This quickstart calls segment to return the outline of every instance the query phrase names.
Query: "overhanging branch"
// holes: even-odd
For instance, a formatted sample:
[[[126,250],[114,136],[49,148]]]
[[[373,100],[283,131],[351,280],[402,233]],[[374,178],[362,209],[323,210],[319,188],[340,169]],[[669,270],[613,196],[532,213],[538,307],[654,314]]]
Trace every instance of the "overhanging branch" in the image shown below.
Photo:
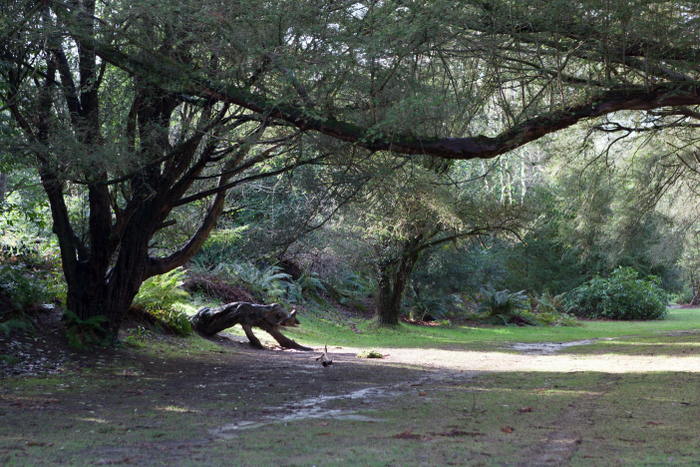
[[[428,155],[449,159],[489,159],[508,152],[551,133],[570,127],[581,121],[600,117],[614,112],[626,110],[645,111],[668,107],[700,105],[700,95],[697,89],[698,82],[664,85],[653,88],[642,86],[602,91],[583,102],[561,110],[550,112],[528,119],[494,136],[423,138],[402,134],[372,136],[370,129],[351,122],[322,117],[295,105],[275,102],[241,87],[214,82],[207,79],[168,58],[149,50],[140,58],[125,53],[75,28],[72,32],[84,46],[91,49],[104,60],[123,70],[138,76],[168,91],[233,104],[271,118],[283,120],[304,131],[312,130],[323,134],[373,151],[384,150],[398,153]],[[66,24],[71,24],[71,18],[66,18]]]

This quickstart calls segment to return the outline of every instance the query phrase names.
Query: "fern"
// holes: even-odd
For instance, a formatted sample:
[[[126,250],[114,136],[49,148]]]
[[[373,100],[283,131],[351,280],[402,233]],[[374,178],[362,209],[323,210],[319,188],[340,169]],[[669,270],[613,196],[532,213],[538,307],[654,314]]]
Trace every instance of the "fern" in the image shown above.
[[[10,319],[10,320],[0,323],[0,331],[1,331],[8,335],[14,330],[26,330],[32,327],[28,322],[22,319]]]
[[[421,297],[416,295],[413,299],[410,309],[410,317],[415,320],[422,320],[427,316],[431,316],[434,318],[442,320],[446,320],[447,308],[444,298],[430,297]]]
[[[291,283],[291,275],[281,272],[281,268],[275,266],[271,266],[262,270],[250,263],[222,263],[215,268],[214,273],[221,275],[226,274],[234,277],[235,281],[239,283],[243,286],[261,301],[276,301],[282,298],[286,295]]]
[[[508,318],[516,314],[522,310],[529,310],[529,300],[524,290],[512,294],[509,290],[496,291],[492,288],[482,288],[480,292],[484,299],[479,303],[478,312],[485,312],[490,317],[502,316]]]
[[[553,296],[547,292],[545,292],[539,297],[534,297],[533,299],[535,310],[540,313],[559,313],[566,309],[566,305],[564,301],[565,294]]]
[[[184,281],[185,275],[183,269],[179,268],[164,274],[152,277],[143,282],[139,291],[133,301],[134,305],[139,305],[149,310],[160,309],[170,309],[176,303],[189,299],[189,294],[180,288]]]
[[[102,315],[93,316],[85,320],[80,319],[76,314],[69,310],[65,310],[67,322],[66,327],[66,333],[69,345],[72,347],[83,350],[95,345],[106,346],[110,345],[110,339],[101,324],[108,322],[107,317]]]
[[[186,314],[174,308],[175,304],[182,302],[190,298],[189,294],[180,288],[184,281],[185,275],[183,269],[179,268],[167,273],[150,278],[143,283],[133,302],[134,305],[143,307],[152,316],[160,321],[171,331],[181,336],[187,336],[193,332],[190,322]]]
[[[304,273],[295,283],[299,286],[303,297],[312,298],[318,302],[322,302],[323,300],[322,293],[327,293],[327,290],[323,282],[319,277],[317,273]]]

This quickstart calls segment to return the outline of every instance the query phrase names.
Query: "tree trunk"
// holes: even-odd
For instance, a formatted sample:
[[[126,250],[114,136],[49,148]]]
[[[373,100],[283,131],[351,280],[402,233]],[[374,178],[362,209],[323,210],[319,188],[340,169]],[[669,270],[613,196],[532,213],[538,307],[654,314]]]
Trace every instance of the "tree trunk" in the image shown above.
[[[697,306],[700,305],[700,281],[696,281],[695,279],[691,279],[691,287],[693,296],[689,305],[693,306]]]
[[[6,194],[7,188],[7,186],[8,174],[4,173],[0,173],[0,205],[4,202]]]
[[[378,291],[376,303],[376,313],[375,318],[380,325],[397,325],[401,314],[403,299],[408,282],[416,264],[419,258],[419,253],[412,248],[407,248],[400,259],[382,262],[378,266]]]
[[[242,326],[252,346],[261,349],[265,349],[252,331],[252,326],[258,327],[269,333],[282,347],[287,348],[309,351],[313,349],[299,344],[281,334],[278,330],[279,326],[294,327],[300,323],[296,317],[296,309],[288,314],[279,304],[263,305],[258,305],[245,302],[233,302],[217,308],[202,307],[190,320],[195,331],[204,335],[210,336],[238,324]]]
[[[64,260],[64,269],[68,287],[66,307],[83,321],[98,315],[104,316],[108,320],[103,326],[104,337],[108,337],[112,342],[116,342],[122,321],[147,274],[149,258],[147,249],[150,236],[146,229],[133,226],[128,229],[124,239],[120,242],[119,251],[110,268],[109,257],[99,259],[98,251],[108,251],[110,238],[108,235],[96,235],[92,236],[91,253],[86,259],[72,264],[71,269]]]

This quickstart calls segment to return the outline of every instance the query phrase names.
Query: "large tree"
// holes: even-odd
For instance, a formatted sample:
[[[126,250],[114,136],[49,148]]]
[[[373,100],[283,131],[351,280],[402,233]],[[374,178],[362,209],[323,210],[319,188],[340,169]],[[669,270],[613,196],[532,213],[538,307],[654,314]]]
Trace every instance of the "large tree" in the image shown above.
[[[681,125],[699,114],[691,107],[699,105],[697,48],[698,8],[695,2],[603,1],[456,1],[406,2],[402,0],[221,2],[213,0],[166,2],[160,0],[119,2],[28,0],[0,3],[1,109],[10,114],[25,136],[17,151],[35,159],[50,204],[68,286],[68,307],[82,319],[98,314],[109,317],[109,333],[116,334],[125,310],[144,279],[181,265],[196,252],[222,211],[226,190],[252,177],[278,172],[306,162],[302,151],[289,152],[292,142],[310,130],[373,151],[386,151],[454,159],[491,158],[579,122],[623,110],[658,111],[659,125]],[[178,210],[207,198],[211,202],[197,230],[178,248],[157,257],[148,248],[154,238],[174,221]],[[77,220],[66,203],[67,195],[84,192],[86,221]]]

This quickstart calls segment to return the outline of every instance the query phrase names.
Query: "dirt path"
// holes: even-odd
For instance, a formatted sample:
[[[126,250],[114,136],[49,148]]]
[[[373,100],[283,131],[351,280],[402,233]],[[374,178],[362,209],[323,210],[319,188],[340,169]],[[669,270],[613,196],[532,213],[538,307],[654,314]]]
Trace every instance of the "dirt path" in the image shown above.
[[[499,352],[433,349],[375,349],[385,356],[381,359],[356,358],[361,349],[345,347],[328,348],[333,364],[324,368],[315,358],[322,353],[252,349],[238,337],[220,338],[211,350],[201,349],[196,340],[172,340],[167,346],[104,352],[101,356],[67,354],[55,361],[68,370],[55,379],[19,377],[0,379],[0,463],[14,461],[20,466],[44,463],[101,465],[127,463],[142,465],[182,464],[215,465],[266,465],[267,461],[283,465],[346,465],[337,459],[357,459],[350,465],[502,465],[507,458],[509,465],[576,465],[573,459],[597,455],[600,445],[616,456],[635,455],[644,441],[651,430],[667,430],[674,441],[684,430],[670,426],[695,410],[695,402],[671,391],[696,387],[700,379],[700,356],[606,355],[577,355],[551,344]],[[640,378],[657,373],[664,376],[664,398],[634,396],[627,401],[632,407],[613,407],[618,415],[602,413],[610,403],[609,395],[620,378]],[[622,423],[629,430],[627,412],[642,404],[655,404],[667,411],[663,418],[640,419],[641,429],[623,436],[591,434],[607,423]],[[562,386],[578,384],[582,375],[591,375],[582,389]],[[58,342],[45,342],[46,349],[56,353]],[[609,465],[601,459],[590,457],[595,465]],[[366,453],[355,452],[358,444]],[[322,461],[332,454],[335,461]],[[679,383],[677,374],[687,375]],[[271,459],[263,458],[267,448]]]

